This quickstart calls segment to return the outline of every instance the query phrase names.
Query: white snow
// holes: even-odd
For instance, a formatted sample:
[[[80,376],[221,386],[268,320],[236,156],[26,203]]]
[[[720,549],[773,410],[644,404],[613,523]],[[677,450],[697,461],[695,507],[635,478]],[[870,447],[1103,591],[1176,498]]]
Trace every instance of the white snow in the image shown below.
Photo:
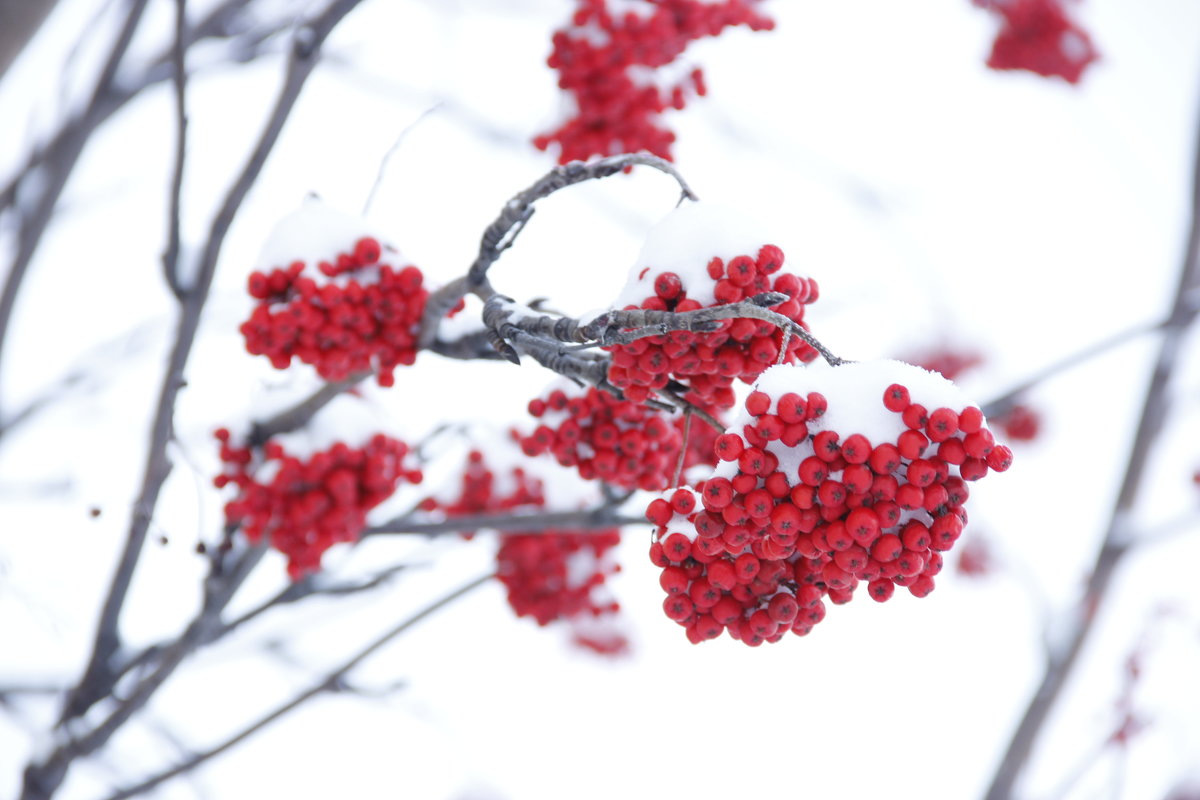
[[[369,236],[376,238],[386,249],[388,238],[361,218],[336,209],[315,195],[308,195],[296,209],[278,221],[262,246],[258,262],[258,269],[285,268],[294,261],[304,261],[314,267],[317,261],[334,259],[339,253],[351,252],[358,239]]]
[[[614,303],[614,308],[640,304],[646,298],[654,295],[654,280],[660,274],[672,272],[679,276],[688,297],[706,305],[713,304],[716,281],[708,275],[707,266],[715,255],[725,261],[740,255],[755,257],[762,245],[771,244],[779,245],[780,232],[769,228],[762,220],[751,216],[736,208],[706,201],[685,203],[671,212],[651,230],[621,292]],[[784,270],[794,271],[794,265],[785,261]]]

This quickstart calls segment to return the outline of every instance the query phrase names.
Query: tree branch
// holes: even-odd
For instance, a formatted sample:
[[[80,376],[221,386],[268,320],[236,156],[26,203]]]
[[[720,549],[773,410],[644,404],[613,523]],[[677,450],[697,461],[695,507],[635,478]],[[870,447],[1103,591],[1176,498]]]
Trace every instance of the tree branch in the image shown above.
[[[185,46],[186,22],[186,0],[175,0],[175,21],[174,42],[172,47],[173,81],[176,123],[175,153],[171,188],[169,198],[167,247],[163,257],[164,276],[169,288],[178,300],[182,300],[184,293],[179,277],[181,199],[184,176],[187,137],[186,82]]]
[[[681,189],[682,199],[697,199],[681,175],[671,163],[650,154],[627,154],[585,162],[572,162],[555,168],[510,200],[497,218],[483,233],[479,252],[465,276],[446,285],[429,296],[422,320],[419,348],[425,349],[435,340],[441,319],[467,294],[474,293],[486,301],[493,293],[487,278],[487,270],[513,242],[533,214],[535,202],[571,185],[589,180],[609,177],[636,165],[650,166],[674,177]]]
[[[433,602],[384,633],[318,682],[215,747],[199,753],[170,769],[110,795],[106,800],[124,800],[150,790],[169,780],[184,774],[227,751],[320,694],[330,691],[338,691],[349,673],[369,657],[409,629],[446,606],[492,579],[495,575],[489,574],[475,579]]]
[[[570,511],[547,511],[516,513],[494,513],[457,515],[441,520],[415,520],[410,516],[403,516],[363,530],[362,537],[378,535],[433,535],[470,532],[486,529],[527,533],[560,530],[593,530],[635,524],[647,524],[645,517],[630,517],[619,514],[619,506],[626,497],[617,502],[607,501],[593,508]]]
[[[1198,126],[1193,176],[1191,226],[1170,313],[1165,323],[1153,371],[1146,389],[1132,447],[1111,516],[1082,597],[1072,616],[1068,635],[1047,654],[1046,670],[1018,725],[998,766],[986,794],[987,800],[1009,800],[1050,712],[1079,661],[1118,566],[1133,543],[1130,534],[1130,519],[1152,448],[1160,433],[1168,410],[1168,384],[1182,348],[1184,337],[1198,314],[1194,298],[1200,287],[1200,130]]]
[[[3,364],[4,346],[15,303],[26,274],[64,188],[91,136],[112,116],[146,88],[170,78],[174,72],[171,49],[159,56],[134,80],[115,83],[116,70],[129,46],[126,34],[136,28],[146,5],[145,0],[136,0],[132,6],[121,34],[110,52],[109,58],[89,102],[81,112],[63,124],[49,141],[31,154],[0,193],[0,214],[10,211],[17,216],[17,244],[0,295],[0,368]],[[226,0],[188,30],[185,47],[205,38],[222,38],[236,35],[233,21],[239,12],[250,0]],[[236,60],[249,61],[262,43],[275,29],[245,33],[246,46]],[[32,198],[20,207],[18,201],[22,186],[32,186]],[[0,436],[11,427],[0,408]]]
[[[296,29],[283,85],[260,139],[214,218],[193,284],[183,296],[176,337],[163,380],[151,431],[151,439],[142,485],[124,547],[101,612],[91,657],[82,677],[68,697],[60,721],[60,726],[83,713],[112,689],[117,671],[112,661],[119,648],[118,622],[160,491],[172,467],[165,451],[173,433],[173,419],[176,399],[185,382],[183,376],[226,235],[241,204],[255,182],[316,62],[321,45],[339,21],[357,5],[358,0],[333,0],[320,15]],[[201,613],[175,647],[164,654],[157,669],[101,724],[78,739],[71,737],[38,762],[31,762],[26,769],[23,797],[27,800],[49,798],[62,782],[73,759],[102,747],[116,730],[142,706],[214,625],[214,618],[232,595],[232,590],[213,595],[211,581],[235,588],[240,583],[231,576],[211,576],[205,592],[214,603]]]

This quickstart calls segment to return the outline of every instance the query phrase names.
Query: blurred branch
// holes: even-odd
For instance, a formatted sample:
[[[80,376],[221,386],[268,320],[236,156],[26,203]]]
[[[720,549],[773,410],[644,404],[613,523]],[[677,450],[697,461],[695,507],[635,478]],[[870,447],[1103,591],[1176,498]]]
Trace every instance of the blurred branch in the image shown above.
[[[175,298],[182,300],[184,292],[179,276],[181,199],[185,167],[187,134],[186,83],[187,79],[185,59],[186,11],[187,0],[175,0],[175,21],[174,42],[171,50],[173,69],[173,79],[176,125],[174,164],[169,201],[167,246],[163,258],[164,277]]]
[[[1043,729],[1045,721],[1076,666],[1123,557],[1135,542],[1131,535],[1131,518],[1150,454],[1168,414],[1168,387],[1189,327],[1195,321],[1198,309],[1194,299],[1200,288],[1200,129],[1198,125],[1193,167],[1190,229],[1169,316],[1161,326],[1163,331],[1153,369],[1147,386],[1132,446],[1111,516],[1083,594],[1066,627],[1068,631],[1047,654],[1045,672],[1019,723],[997,768],[986,794],[987,800],[1009,800]]]
[[[1020,399],[1023,395],[1040,384],[1059,375],[1069,369],[1108,352],[1138,337],[1160,331],[1170,324],[1171,316],[1158,322],[1135,326],[1103,339],[1066,356],[1044,368],[983,405],[982,409],[987,417],[1000,416],[1008,412]],[[1183,297],[1185,307],[1194,314],[1200,307],[1200,293],[1194,291]]]
[[[80,116],[65,125],[54,138],[48,152],[19,171],[7,188],[0,192],[0,214],[11,208],[17,217],[16,250],[0,294],[0,369],[3,364],[4,345],[17,295],[33,255],[50,220],[59,197],[92,132],[129,98],[118,100],[113,91],[115,77],[145,10],[148,0],[132,0],[121,28],[114,41],[85,110]],[[20,203],[18,197],[22,184],[33,184],[37,196],[28,204]],[[36,165],[39,174],[37,179],[30,179]]]
[[[173,44],[136,74],[117,80],[117,74],[146,6],[146,0],[134,0],[90,98],[82,110],[63,123],[47,142],[33,151],[0,191],[0,215],[11,213],[16,219],[16,246],[0,294],[0,382],[4,379],[2,369],[5,343],[17,297],[33,257],[50,222],[66,184],[90,138],[117,112],[145,89],[169,79],[175,74],[177,44]],[[284,28],[284,23],[255,28],[239,20],[244,10],[254,0],[225,0],[185,31],[182,41],[183,50],[204,39],[234,39],[228,58],[236,62],[246,62],[258,56],[265,41]],[[9,427],[0,408],[0,436]]]
[[[57,4],[57,0],[0,0],[0,19],[4,20],[4,25],[0,26],[0,80],[4,76],[8,69],[22,51],[29,40],[37,33],[45,19]]]
[[[617,504],[607,502],[594,508],[572,511],[553,511],[522,513],[475,514],[456,515],[443,520],[415,520],[407,516],[366,528],[361,536],[380,535],[433,535],[477,531],[483,529],[529,533],[562,530],[583,531],[635,524],[647,524],[645,517],[632,517],[621,515]]]
[[[248,551],[235,570],[226,572],[217,554],[205,588],[205,606],[178,641],[162,653],[158,665],[101,723],[81,734],[66,723],[81,716],[99,700],[111,693],[119,671],[114,659],[120,649],[118,623],[160,491],[172,467],[165,449],[172,436],[176,399],[185,382],[183,377],[226,234],[273,148],[309,75],[316,66],[321,45],[333,29],[357,4],[359,0],[334,0],[316,17],[299,25],[294,34],[284,82],[260,139],[215,216],[205,248],[200,255],[194,283],[183,293],[176,337],[163,380],[153,422],[142,486],[121,556],[102,609],[89,662],[79,682],[68,695],[58,727],[67,736],[48,753],[26,766],[23,795],[24,800],[49,799],[61,784],[72,761],[103,746],[126,721],[143,706],[188,654],[203,643],[217,624],[221,612],[261,555],[261,549]]]
[[[307,424],[322,408],[342,394],[352,389],[369,375],[357,374],[340,381],[327,382],[306,398],[266,420],[255,423],[251,429],[247,444],[252,447],[258,447],[277,435],[297,430]]]
[[[167,781],[186,773],[244,741],[315,697],[326,692],[342,691],[345,686],[345,678],[356,667],[386,645],[415,625],[493,578],[492,573],[475,579],[433,602],[388,630],[311,687],[246,727],[236,734],[215,747],[197,754],[172,768],[147,779],[136,785],[121,790],[109,796],[106,800],[122,800],[148,791]]]

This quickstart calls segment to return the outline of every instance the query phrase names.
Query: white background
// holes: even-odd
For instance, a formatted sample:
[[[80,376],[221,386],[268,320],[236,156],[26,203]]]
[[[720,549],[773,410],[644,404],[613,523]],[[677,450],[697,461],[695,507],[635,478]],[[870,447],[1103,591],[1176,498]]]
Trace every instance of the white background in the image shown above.
[[[644,529],[627,530],[616,591],[634,652],[615,662],[572,650],[558,631],[513,618],[499,585],[489,584],[413,631],[353,675],[356,686],[405,688],[379,697],[323,697],[196,774],[162,789],[161,797],[606,798],[621,795],[717,798],[736,794],[967,797],[981,793],[1040,673],[1041,641],[1076,597],[1111,510],[1155,340],[1142,334],[1101,357],[1059,371],[1032,393],[1047,430],[1037,443],[1017,447],[1015,467],[972,488],[970,536],[986,536],[1005,557],[1005,569],[981,583],[947,573],[931,597],[835,607],[811,635],[752,650],[727,638],[693,647],[665,616]],[[678,166],[701,198],[733,205],[775,227],[791,268],[815,276],[823,293],[807,320],[829,347],[848,359],[903,355],[949,344],[986,351],[989,365],[963,382],[980,401],[1112,334],[1160,320],[1168,306],[1186,233],[1200,69],[1200,5],[1184,0],[1091,0],[1071,6],[1103,54],[1078,85],[984,68],[997,21],[965,0],[773,3],[774,33],[737,30],[695,45],[684,58],[706,67],[710,96],[671,116]],[[243,287],[270,227],[311,191],[350,214],[360,212],[384,155],[406,129],[367,216],[437,285],[462,273],[506,199],[554,165],[527,141],[555,124],[567,107],[544,60],[571,4],[547,0],[366,2],[339,27],[227,243],[177,416],[176,466],[155,515],[150,546],[139,567],[122,629],[133,647],[174,633],[194,608],[204,564],[192,548],[218,531],[222,496],[209,483],[217,464],[211,429],[260,417],[313,384],[303,367],[281,376],[243,351],[235,327],[250,308]],[[128,106],[91,144],[34,263],[8,339],[0,404],[17,409],[81,366],[92,376],[0,443],[0,683],[69,684],[80,672],[141,477],[144,444],[175,311],[159,275],[173,132],[170,89],[164,84]],[[1195,590],[1199,364],[1194,347],[1180,359],[1171,414],[1136,517],[1143,534],[1188,518],[1126,560],[1076,679],[1052,717],[1026,785],[1029,797],[1159,797],[1196,768],[1200,746],[1200,601]],[[106,751],[72,770],[62,797],[95,798],[225,737],[307,685],[407,612],[489,569],[493,540],[384,540],[328,554],[329,567],[348,576],[406,558],[429,566],[370,596],[293,607],[195,659]],[[648,229],[675,204],[671,179],[641,170],[552,196],[491,273],[499,291],[581,314],[615,297]],[[387,392],[371,391],[347,413],[415,441],[444,421],[523,422],[524,404],[551,379],[534,365],[448,363],[425,353]],[[273,100],[283,61],[272,56],[247,67],[207,67],[192,79],[184,238],[198,244]],[[0,88],[0,171],[5,175],[81,99],[101,48],[86,43],[64,77],[60,65],[84,29],[111,30],[121,9],[91,0],[65,0]],[[0,796],[13,793],[56,708],[34,699],[0,710]],[[1146,659],[1134,706],[1150,725],[1125,754],[1091,755],[1114,727],[1124,658],[1141,646]],[[156,2],[135,51],[151,54],[169,34],[173,3]],[[284,584],[283,562],[269,559],[236,605],[246,607]],[[431,467],[429,489],[451,469]]]

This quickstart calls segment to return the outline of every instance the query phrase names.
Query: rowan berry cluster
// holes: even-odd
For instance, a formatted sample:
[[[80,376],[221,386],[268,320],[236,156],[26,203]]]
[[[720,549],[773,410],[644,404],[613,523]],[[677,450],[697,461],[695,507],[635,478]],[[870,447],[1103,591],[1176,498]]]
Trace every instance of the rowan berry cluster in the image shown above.
[[[620,542],[619,529],[610,528],[593,531],[549,530],[502,533],[497,554],[497,577],[505,586],[509,604],[518,616],[530,616],[543,626],[557,620],[590,619],[612,614],[619,610],[618,604],[605,597],[603,587],[608,576],[620,569],[608,552]],[[542,483],[519,467],[512,468],[506,475],[499,476],[487,465],[481,452],[471,451],[458,496],[450,500],[426,499],[421,505],[426,511],[440,510],[449,517],[539,508],[545,505]],[[624,649],[624,638],[617,636],[603,636],[594,631],[575,636],[578,643],[598,652],[617,652]]]
[[[264,540],[287,557],[289,574],[294,580],[319,569],[322,554],[336,543],[357,541],[365,525],[367,512],[391,496],[401,482],[421,483],[422,472],[404,463],[410,448],[403,442],[378,433],[360,448],[340,442],[305,459],[288,454],[280,444],[269,440],[263,447],[257,464],[251,448],[233,445],[228,429],[219,429],[216,433],[225,470],[213,480],[218,489],[233,484],[240,493],[224,506],[228,523],[240,525],[247,538],[254,544]]]
[[[813,361],[818,352],[797,336],[788,336],[772,323],[751,318],[723,319],[715,332],[674,331],[607,348],[613,355],[607,379],[631,400],[642,402],[654,391],[674,380],[688,387],[684,398],[702,407],[731,408],[735,403],[732,385],[736,379],[750,384],[766,369],[780,361],[780,347],[785,346],[782,363]],[[661,311],[685,312],[735,303],[769,291],[787,295],[785,300],[768,308],[803,326],[804,307],[819,297],[815,280],[780,271],[785,258],[781,248],[768,244],[759,248],[755,256],[739,255],[725,260],[716,255],[709,260],[705,272],[688,275],[686,282],[678,273],[645,266],[635,278],[635,283],[653,286],[653,294],[625,309],[637,308]]]
[[[960,404],[953,386],[936,375],[899,362],[845,364],[825,370],[778,366],[765,373],[745,402],[745,411],[714,446],[721,463],[709,479],[650,502],[646,517],[657,526],[650,559],[662,569],[666,616],[684,626],[692,643],[716,637],[724,630],[750,646],[779,640],[788,632],[805,635],[825,616],[825,599],[845,604],[861,582],[875,601],[886,601],[900,585],[919,598],[930,594],[943,563],[942,553],[952,547],[966,524],[967,482],[1009,467],[1012,451],[995,442],[978,407]]]
[[[692,70],[685,81],[665,87],[645,78],[646,74],[671,63],[683,53],[691,41],[720,34],[727,27],[744,24],[753,30],[770,30],[775,23],[755,10],[758,0],[723,0],[714,3],[697,0],[646,0],[644,12],[611,13],[608,0],[579,0],[570,26],[553,35],[553,51],[547,63],[559,73],[558,85],[573,97],[576,113],[558,129],[534,138],[535,146],[545,151],[553,142],[559,144],[559,163],[644,150],[670,160],[674,134],[660,123],[660,115],[669,108],[683,109],[689,94],[705,95],[706,89],[701,69]]]
[[[583,394],[570,396],[561,390],[553,390],[545,399],[537,398],[528,404],[529,413],[542,422],[529,435],[512,434],[528,457],[550,452],[563,466],[576,467],[584,480],[597,479],[616,486],[657,491],[667,488],[677,467],[680,450],[684,445],[684,417],[670,417],[651,408],[590,386]],[[699,463],[713,463],[711,447],[714,435],[706,425],[690,425],[684,469]]]
[[[975,4],[998,13],[1004,19],[986,65],[996,70],[1027,70],[1046,77],[1057,76],[1073,84],[1079,81],[1085,68],[1099,57],[1088,33],[1068,17],[1061,0],[974,0]]]
[[[293,357],[315,367],[320,376],[331,381],[343,380],[355,374],[374,371],[380,386],[392,386],[395,366],[414,364],[420,323],[428,295],[421,270],[411,265],[396,269],[384,262],[381,244],[373,237],[362,237],[349,252],[339,253],[334,260],[318,262],[317,271],[330,280],[322,284],[307,273],[305,261],[295,261],[287,267],[253,272],[249,279],[249,294],[259,302],[240,328],[250,354],[268,356],[276,369],[287,369]]]

